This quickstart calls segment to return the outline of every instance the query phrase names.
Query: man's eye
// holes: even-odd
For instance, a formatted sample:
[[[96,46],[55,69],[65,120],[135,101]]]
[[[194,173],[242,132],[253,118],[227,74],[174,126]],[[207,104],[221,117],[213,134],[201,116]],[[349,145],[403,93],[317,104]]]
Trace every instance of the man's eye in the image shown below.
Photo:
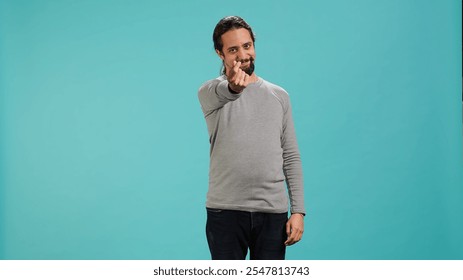
[[[246,44],[243,46],[245,49],[249,49],[250,48],[250,44]]]
[[[234,53],[232,52],[236,52],[236,49],[230,49],[229,52]]]

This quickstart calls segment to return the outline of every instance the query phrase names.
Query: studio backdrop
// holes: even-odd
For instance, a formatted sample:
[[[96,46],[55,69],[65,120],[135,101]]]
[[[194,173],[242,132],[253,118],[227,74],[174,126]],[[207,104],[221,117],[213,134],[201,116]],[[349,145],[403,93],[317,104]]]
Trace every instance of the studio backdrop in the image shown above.
[[[287,259],[463,259],[463,185],[461,87],[461,0],[302,1],[101,1],[26,1],[4,0],[0,2],[0,259],[209,259],[205,230],[205,199],[208,185],[209,137],[196,92],[202,83],[219,75],[221,62],[213,50],[212,31],[219,19],[228,15],[240,15],[249,22],[256,34],[256,74],[281,86],[289,92],[303,165],[307,211],[304,239],[287,250]]]

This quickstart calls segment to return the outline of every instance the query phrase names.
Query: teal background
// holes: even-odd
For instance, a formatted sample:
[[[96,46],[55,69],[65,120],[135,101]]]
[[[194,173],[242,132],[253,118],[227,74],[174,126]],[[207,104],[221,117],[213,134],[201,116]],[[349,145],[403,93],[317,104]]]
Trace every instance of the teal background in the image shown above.
[[[214,26],[222,16],[237,14],[245,18],[256,32],[256,73],[266,79],[282,86],[290,93],[305,175],[307,208],[306,229],[303,241],[287,250],[287,259],[463,259],[463,182],[461,88],[461,0],[308,1],[52,1],[25,1],[1,0],[0,6],[0,259],[209,259],[209,253],[204,233],[209,149],[207,130],[197,97],[197,90],[203,82],[219,75],[220,62],[213,50],[211,37]]]

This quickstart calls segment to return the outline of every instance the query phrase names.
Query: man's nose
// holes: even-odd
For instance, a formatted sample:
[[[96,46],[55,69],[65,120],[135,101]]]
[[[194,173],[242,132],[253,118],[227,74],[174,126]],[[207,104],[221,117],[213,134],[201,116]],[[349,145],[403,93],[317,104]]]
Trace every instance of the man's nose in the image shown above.
[[[244,49],[240,48],[237,53],[238,57],[239,60],[243,60],[246,59],[246,53]]]

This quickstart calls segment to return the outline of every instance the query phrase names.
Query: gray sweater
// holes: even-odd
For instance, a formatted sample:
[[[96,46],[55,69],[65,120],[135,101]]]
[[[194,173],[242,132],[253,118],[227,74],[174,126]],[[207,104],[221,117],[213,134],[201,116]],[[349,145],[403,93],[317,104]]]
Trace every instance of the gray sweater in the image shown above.
[[[210,139],[210,158],[209,189],[207,195],[206,207],[212,208],[273,213],[283,213],[288,211],[288,194],[291,206],[291,213],[305,213],[304,203],[302,169],[292,116],[289,97],[286,91],[278,86],[259,78],[257,82],[247,86],[241,94],[232,94],[228,88],[228,82],[224,75],[203,84],[198,93],[200,104],[206,120]],[[285,187],[285,178],[288,192]]]

